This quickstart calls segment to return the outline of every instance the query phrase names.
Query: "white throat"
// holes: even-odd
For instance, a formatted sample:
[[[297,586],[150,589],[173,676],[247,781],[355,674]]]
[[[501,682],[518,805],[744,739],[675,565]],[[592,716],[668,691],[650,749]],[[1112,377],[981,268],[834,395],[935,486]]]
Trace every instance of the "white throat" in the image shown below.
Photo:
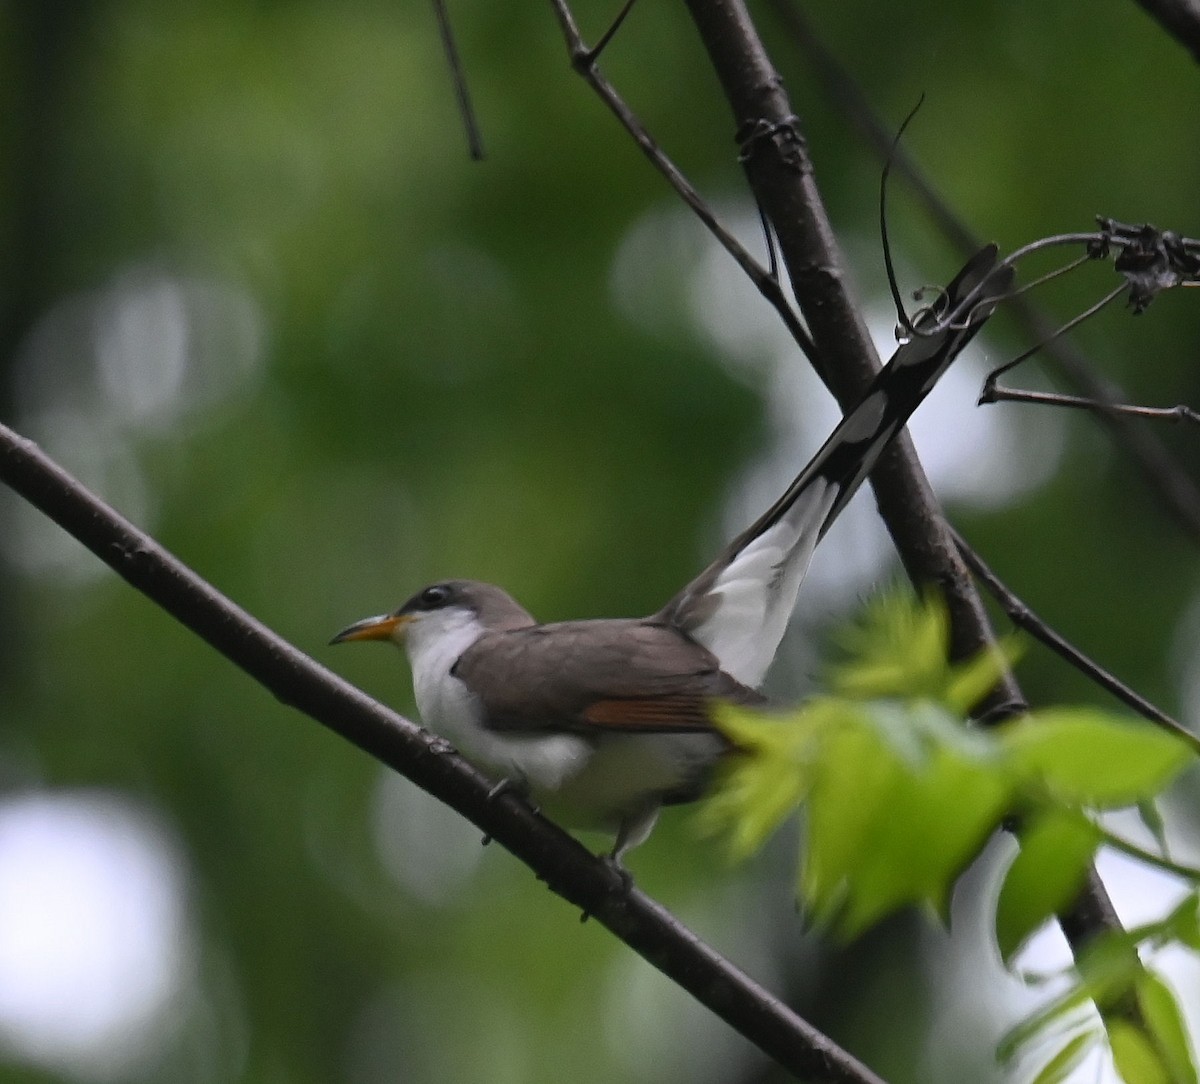
[[[419,615],[407,628],[404,643],[413,677],[414,694],[423,725],[451,742],[468,759],[488,774],[528,784],[536,795],[545,790],[557,790],[585,764],[592,748],[584,738],[564,733],[526,735],[498,733],[484,728],[482,706],[464,683],[450,672],[460,657],[486,631],[472,611],[460,608],[449,608]]]
[[[415,697],[422,720],[428,728],[456,743],[471,744],[463,736],[478,729],[478,710],[469,691],[450,672],[459,658],[485,631],[475,614],[466,609],[450,608],[421,615],[408,626],[403,644],[411,667]]]

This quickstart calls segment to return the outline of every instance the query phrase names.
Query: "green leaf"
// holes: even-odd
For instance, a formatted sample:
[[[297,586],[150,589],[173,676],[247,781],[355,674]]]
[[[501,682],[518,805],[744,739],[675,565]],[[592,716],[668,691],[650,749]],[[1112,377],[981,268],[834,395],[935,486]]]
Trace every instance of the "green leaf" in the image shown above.
[[[732,856],[741,860],[753,853],[808,796],[814,763],[818,760],[822,734],[839,724],[847,712],[856,714],[860,707],[822,697],[783,717],[726,705],[719,708],[714,717],[715,724],[734,742],[740,752],[730,758],[716,789],[701,811],[700,828],[710,834],[728,831]]]
[[[1057,800],[1103,808],[1121,807],[1153,797],[1194,757],[1186,745],[1164,731],[1089,708],[1046,709],[1002,729],[999,734],[1014,770],[1028,780],[1045,787]]]
[[[1198,1084],[1194,1057],[1185,1025],[1176,1000],[1170,988],[1156,975],[1147,971],[1139,977],[1136,987],[1138,1000],[1146,1026],[1154,1038],[1158,1053],[1168,1067],[1170,1084]]]
[[[1161,854],[1167,855],[1169,850],[1165,832],[1165,823],[1154,799],[1145,799],[1138,802],[1136,806],[1139,818],[1144,826],[1149,831],[1158,847]]]
[[[1163,940],[1177,940],[1194,951],[1200,952],[1200,894],[1194,891],[1181,901],[1163,921],[1161,925]]]
[[[1042,1007],[1016,1023],[1003,1035],[997,1045],[996,1056],[1001,1065],[1009,1065],[1021,1053],[1021,1048],[1051,1027],[1061,1024],[1065,1017],[1090,1000],[1089,992],[1082,983],[1077,982]]]
[[[1138,1028],[1124,1020],[1116,1019],[1109,1022],[1108,1033],[1115,1066],[1126,1084],[1172,1084],[1167,1068],[1143,1032]]]
[[[862,700],[935,696],[944,685],[948,666],[949,620],[944,602],[935,595],[921,605],[909,592],[895,591],[882,594],[870,601],[861,619],[839,633],[839,644],[848,657],[848,662],[829,668],[828,683],[835,692],[850,699]]]
[[[1065,810],[1050,810],[1029,819],[1019,832],[1019,851],[1007,872],[1000,893],[996,918],[996,935],[1001,955],[1007,962],[1033,932],[1072,901],[1080,890],[1099,841],[1100,832],[1081,814]]]
[[[1018,655],[1016,641],[1012,638],[964,663],[949,663],[949,618],[944,599],[932,592],[919,602],[907,591],[886,592],[872,599],[860,620],[841,632],[838,641],[848,660],[829,669],[827,684],[839,695],[855,700],[930,699],[962,717],[986,695]]]
[[[984,650],[970,660],[954,666],[947,675],[947,682],[941,698],[947,707],[964,716],[979,704],[996,685],[999,680],[1015,663],[1021,652],[1017,640],[1011,636]]]
[[[861,724],[827,736],[822,763],[813,783],[812,796],[807,811],[803,858],[798,889],[801,898],[814,923],[830,924],[846,898],[849,882],[859,874],[877,841],[877,826],[888,818],[903,769],[903,762],[879,737],[870,726]]]
[[[814,780],[808,817],[806,869],[800,888],[819,921],[828,919],[827,903],[835,898],[840,907],[836,932],[852,937],[888,912],[904,904],[926,902],[943,911],[956,878],[990,836],[1007,807],[1011,791],[1006,778],[944,746],[933,746],[920,764],[912,764],[871,729],[861,727],[855,731],[839,732]]]
[[[1095,1029],[1075,1034],[1043,1067],[1030,1084],[1061,1084],[1095,1044],[1103,1033]]]

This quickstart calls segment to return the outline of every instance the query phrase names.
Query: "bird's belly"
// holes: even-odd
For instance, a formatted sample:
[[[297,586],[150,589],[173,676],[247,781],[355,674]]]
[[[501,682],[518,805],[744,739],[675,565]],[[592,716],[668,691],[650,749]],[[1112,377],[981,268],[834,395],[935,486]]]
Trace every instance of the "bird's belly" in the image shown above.
[[[698,786],[719,757],[725,746],[717,735],[695,734],[605,735],[598,739],[576,771],[555,787],[543,788],[531,779],[531,797],[548,817],[561,825],[574,829],[617,831],[627,818],[658,806],[666,796]]]
[[[436,680],[417,680],[415,692],[422,720],[429,729],[448,739],[472,764],[498,781],[504,778],[527,788],[531,799],[551,819],[567,828],[617,831],[628,817],[646,812],[660,804],[664,797],[696,786],[719,757],[726,743],[714,733],[653,734],[597,733],[585,735],[567,731],[509,732],[486,729],[478,702],[461,681],[446,672]]]
[[[461,681],[448,674],[435,682],[416,682],[416,697],[423,724],[432,731],[448,739],[463,756],[479,769],[497,780],[507,779],[535,790],[554,790],[580,771],[593,751],[593,745],[582,737],[568,733],[517,733],[489,730],[483,725],[482,714],[476,699]]]

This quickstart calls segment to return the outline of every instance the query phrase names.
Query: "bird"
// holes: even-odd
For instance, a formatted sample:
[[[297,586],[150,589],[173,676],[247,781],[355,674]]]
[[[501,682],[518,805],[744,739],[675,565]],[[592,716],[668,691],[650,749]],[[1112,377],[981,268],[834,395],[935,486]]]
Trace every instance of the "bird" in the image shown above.
[[[449,579],[421,588],[396,610],[355,622],[337,633],[330,642],[385,641],[407,653],[420,721],[496,782],[494,792],[517,788],[546,816],[566,829],[608,831],[615,839],[605,859],[623,871],[625,854],[648,838],[663,806],[694,801],[710,790],[717,767],[734,749],[711,719],[716,702],[761,706],[766,701],[759,688],[778,648],[817,543],[940,376],[993,312],[1013,278],[990,244],[977,252],[933,303],[908,325],[908,335],[865,393],[777,500],[656,613],[641,619],[595,619],[540,623],[502,588],[469,579]]]

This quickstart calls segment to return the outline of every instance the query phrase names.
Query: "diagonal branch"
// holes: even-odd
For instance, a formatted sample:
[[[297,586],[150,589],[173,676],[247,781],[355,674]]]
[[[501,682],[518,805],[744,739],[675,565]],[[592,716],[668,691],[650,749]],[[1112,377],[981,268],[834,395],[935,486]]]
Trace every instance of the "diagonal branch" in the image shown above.
[[[820,374],[844,408],[861,394],[879,363],[857,309],[844,286],[843,262],[816,183],[805,140],[779,74],[768,55],[742,0],[685,0],[730,105],[744,151],[743,160],[754,195],[773,224],[808,326],[825,364]],[[916,583],[936,583],[946,597],[952,618],[952,650],[957,657],[970,657],[996,641],[980,597],[963,562],[909,441],[897,441],[871,476],[879,508],[909,574]],[[1076,955],[1097,936],[1122,929],[1103,884],[1092,869],[1080,897],[1058,920]],[[1006,674],[984,707],[995,721],[1023,707],[1023,695],[1011,674]],[[1135,1004],[1124,1003],[1116,1011],[1133,1021],[1139,1018]]]
[[[492,783],[452,752],[447,745],[324,668],[233,603],[155,541],[107,506],[29,441],[0,424],[0,479],[88,548],[126,580],[258,682],[283,703],[305,713],[452,807],[530,866],[552,890],[593,917],[789,1071],[804,1079],[831,1084],[884,1084],[873,1073],[712,949],[657,903],[635,889],[618,889],[608,866],[514,795],[490,799]]]
[[[843,260],[818,189],[804,136],[782,83],[741,0],[688,0],[688,6],[731,107],[743,151],[742,159],[753,193],[775,228],[785,262],[822,361],[819,373],[844,409],[863,395],[878,367],[878,358],[857,306],[846,288]],[[899,438],[871,475],[879,508],[909,574],[916,583],[936,583],[946,597],[952,616],[954,656],[967,658],[994,640],[983,605],[944,525],[939,508],[907,437]],[[1021,704],[1020,690],[1009,676],[994,695],[992,704]]]
[[[1095,683],[1142,716],[1174,734],[1196,751],[1200,751],[1200,739],[1165,712],[1136,692],[1078,649],[1047,624],[1004,583],[983,559],[955,529],[951,528],[958,547],[970,568],[1000,605],[1015,626],[1024,630],[1061,657]]]
[[[681,171],[659,146],[642,123],[596,66],[597,56],[627,12],[627,6],[597,47],[586,47],[570,7],[565,0],[551,0],[572,60],[572,65],[616,117],[645,155],[713,236],[733,258],[764,297],[774,307],[796,343],[814,366],[818,365],[815,348],[811,338],[788,301],[777,275],[763,267],[719,221],[712,209]]]
[[[982,242],[954,211],[903,144],[892,150],[893,132],[882,121],[842,62],[825,45],[794,0],[772,0],[771,6],[810,65],[824,84],[829,102],[857,127],[881,158],[891,155],[893,171],[903,175],[940,231],[965,255],[978,250]],[[1108,427],[1116,446],[1133,460],[1143,479],[1175,522],[1194,541],[1200,542],[1200,490],[1155,434],[1115,412],[1098,412],[1100,422]],[[1128,397],[1110,380],[1098,375],[1094,363],[1067,339],[1052,340],[1055,325],[1042,309],[1023,296],[1006,303],[1006,310],[1024,324],[1034,341],[1050,343],[1042,351],[1083,396],[1097,402],[1117,403]],[[1176,9],[1182,14],[1189,12],[1190,37],[1200,59],[1200,0],[1144,0],[1146,9]]]

